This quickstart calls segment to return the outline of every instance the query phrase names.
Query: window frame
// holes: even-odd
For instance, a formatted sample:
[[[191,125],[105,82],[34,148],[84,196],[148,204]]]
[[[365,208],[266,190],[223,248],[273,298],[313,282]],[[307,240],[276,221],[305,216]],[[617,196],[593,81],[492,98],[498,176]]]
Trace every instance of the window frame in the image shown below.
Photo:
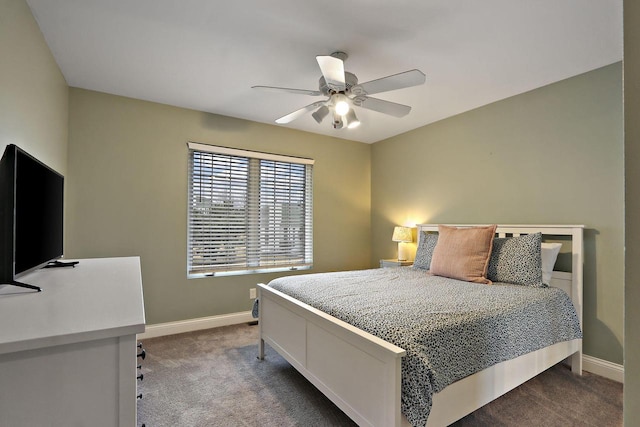
[[[198,143],[188,141],[187,242],[187,275],[189,279],[196,278],[303,270],[312,269],[313,263],[313,159],[274,154]],[[194,183],[194,152],[209,153],[220,159],[229,158],[229,162],[240,159],[247,159],[246,190],[234,187],[246,200],[243,207],[238,209],[244,212],[244,227],[240,233],[245,244],[234,246],[235,253],[244,248],[244,255],[231,255],[230,259],[245,261],[238,263],[231,262],[216,264],[209,258],[208,265],[197,266],[193,261],[196,257],[194,248],[197,244],[200,231],[194,231],[195,203],[202,203],[202,199],[196,201],[201,192],[200,181]],[[287,255],[276,251],[263,243],[267,237],[279,242],[283,247],[283,237],[290,234],[288,226],[295,227],[297,239],[284,239],[284,245],[293,256],[287,259]],[[281,197],[288,195],[290,200],[294,191],[291,186],[284,191],[282,185],[281,176],[297,178],[296,204],[292,206],[283,203]],[[265,220],[260,218],[261,212],[268,218],[277,217],[281,219],[275,223],[271,222],[272,227],[264,227]],[[274,188],[269,193],[262,184],[266,176],[270,177]],[[204,254],[217,244],[209,240],[206,244],[200,244],[200,248]],[[284,211],[296,210],[296,206],[302,213],[284,220]],[[220,191],[215,192],[212,173],[211,199],[223,193],[225,187],[220,187]],[[220,232],[213,238],[220,242],[224,241],[224,233]],[[216,219],[212,218],[207,224],[215,228]],[[301,178],[303,190],[300,195],[300,182]],[[212,210],[215,204],[210,201],[209,206]],[[228,191],[232,191],[232,184],[229,184]],[[235,208],[228,208],[230,215]],[[239,172],[243,166],[239,166],[235,172]],[[198,186],[199,192],[195,191],[193,186]],[[286,174],[287,168],[294,171]],[[300,166],[304,167],[301,177]]]

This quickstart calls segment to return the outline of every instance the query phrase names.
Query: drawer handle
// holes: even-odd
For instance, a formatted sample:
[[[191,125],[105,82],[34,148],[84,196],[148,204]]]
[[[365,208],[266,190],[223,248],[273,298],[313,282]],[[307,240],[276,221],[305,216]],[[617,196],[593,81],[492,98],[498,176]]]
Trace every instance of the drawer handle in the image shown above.
[[[141,381],[143,381],[144,376],[141,372],[141,374],[139,374],[136,378]]]
[[[146,352],[143,348],[142,350],[138,355],[137,353],[137,357],[139,357],[144,360],[146,357]]]

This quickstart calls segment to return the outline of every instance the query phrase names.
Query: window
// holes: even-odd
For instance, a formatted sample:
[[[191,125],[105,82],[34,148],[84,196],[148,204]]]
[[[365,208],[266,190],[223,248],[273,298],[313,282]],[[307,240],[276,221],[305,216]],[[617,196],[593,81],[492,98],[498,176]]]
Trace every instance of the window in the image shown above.
[[[188,277],[281,271],[311,268],[313,259],[312,246],[312,176],[313,160],[220,147],[194,143],[189,143],[188,248]]]

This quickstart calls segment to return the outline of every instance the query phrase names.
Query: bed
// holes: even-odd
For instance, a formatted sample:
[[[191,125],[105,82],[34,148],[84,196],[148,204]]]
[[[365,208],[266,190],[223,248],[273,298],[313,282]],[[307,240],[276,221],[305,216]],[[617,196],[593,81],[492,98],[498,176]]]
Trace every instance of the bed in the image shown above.
[[[259,283],[259,358],[264,358],[264,343],[271,346],[360,426],[404,426],[411,425],[402,412],[402,360],[409,357],[406,349],[371,334],[272,287]],[[455,381],[432,395],[431,406],[426,425],[430,427],[449,425],[564,359],[568,360],[574,373],[581,374],[582,339],[576,338],[564,340],[495,364]],[[563,290],[570,298],[580,325],[582,321],[583,226],[565,225],[498,225],[495,231],[497,237],[517,237],[540,233],[548,238],[570,239],[572,272],[552,272],[550,285]],[[438,224],[418,224],[418,236],[438,232]],[[297,276],[301,281],[306,276]]]

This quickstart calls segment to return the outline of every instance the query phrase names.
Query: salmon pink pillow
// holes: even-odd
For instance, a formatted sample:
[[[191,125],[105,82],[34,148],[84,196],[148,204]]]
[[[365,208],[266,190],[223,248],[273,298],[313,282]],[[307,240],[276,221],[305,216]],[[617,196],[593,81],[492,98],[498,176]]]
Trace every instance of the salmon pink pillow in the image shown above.
[[[474,227],[459,228],[440,225],[439,230],[438,241],[434,249],[430,269],[431,274],[471,282],[489,284],[493,283],[487,277],[487,270],[497,225]]]

